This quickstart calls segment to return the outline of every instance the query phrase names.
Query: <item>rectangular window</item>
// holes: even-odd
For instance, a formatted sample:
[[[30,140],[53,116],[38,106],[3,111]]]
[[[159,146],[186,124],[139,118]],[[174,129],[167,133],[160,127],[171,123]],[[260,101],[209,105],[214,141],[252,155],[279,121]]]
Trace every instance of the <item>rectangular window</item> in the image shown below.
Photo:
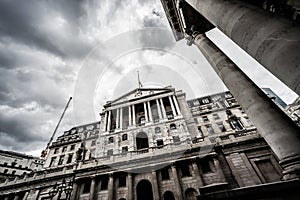
[[[75,144],[73,144],[72,146],[71,144],[70,150],[74,150],[75,148]]]
[[[59,152],[59,148],[57,148],[54,150],[54,154],[57,154]]]
[[[207,132],[212,135],[213,134],[215,133],[213,127],[211,125],[207,125],[206,128],[207,128]]]
[[[220,118],[218,114],[217,114],[213,114],[214,121],[215,120],[221,119]]]
[[[73,154],[69,154],[68,156],[67,163],[71,163],[72,162]]]
[[[108,187],[108,178],[107,177],[103,177],[101,180],[101,185],[100,190],[106,190]]]
[[[126,187],[126,177],[127,176],[123,175],[119,177],[119,187]]]
[[[90,152],[90,156],[89,157],[90,159],[95,158],[95,149],[91,149]]]
[[[128,146],[124,146],[123,148],[122,146],[122,153],[127,153],[128,151]]]
[[[64,146],[62,150],[62,152],[66,152],[67,148],[67,146]]]
[[[173,139],[174,143],[179,143],[180,141],[180,140],[179,136],[173,136]]]
[[[189,165],[188,164],[184,164],[180,166],[181,171],[182,175],[182,177],[184,177],[191,176],[190,169],[189,170]]]
[[[199,101],[198,100],[194,100],[193,102],[194,106],[196,106],[200,105]]]
[[[91,142],[91,146],[95,146],[96,144],[96,140],[94,140]]]
[[[225,126],[221,123],[218,123],[218,126],[221,132],[226,132]]]
[[[53,167],[55,165],[56,157],[52,157],[50,163],[50,167]]]
[[[61,156],[60,156],[59,160],[58,165],[62,165],[64,161],[64,155],[63,155]]]
[[[86,182],[84,183],[83,192],[84,194],[87,193],[91,192],[90,191],[91,182],[89,181],[90,182]]]
[[[210,164],[211,161],[208,159],[204,159],[201,163],[201,168],[203,173],[207,173],[212,172],[212,170]]]
[[[198,133],[199,137],[203,138],[201,137],[203,137],[203,133],[201,127],[199,125],[198,129]]]
[[[207,123],[205,122],[209,122],[209,120],[207,116],[203,116],[203,118],[202,116],[203,122]]]
[[[165,168],[161,170],[161,176],[162,180],[169,180],[170,179],[169,172],[168,168]]]
[[[157,140],[157,146],[159,147],[163,147],[164,143],[163,144],[163,140]]]
[[[107,152],[108,157],[109,156],[113,155],[113,149],[109,149]]]

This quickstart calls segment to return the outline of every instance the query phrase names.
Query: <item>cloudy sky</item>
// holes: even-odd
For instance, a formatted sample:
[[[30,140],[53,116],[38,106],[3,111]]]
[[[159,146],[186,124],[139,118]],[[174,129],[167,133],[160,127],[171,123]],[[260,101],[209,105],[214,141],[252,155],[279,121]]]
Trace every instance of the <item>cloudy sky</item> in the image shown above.
[[[84,1],[74,0],[56,1],[48,0],[41,1],[1,0],[0,5],[0,132],[0,149],[22,152],[38,155],[45,146],[51,135],[69,97],[74,96],[74,101],[69,108],[58,131],[58,135],[75,126],[99,120],[98,115],[106,101],[113,99],[137,87],[136,71],[139,70],[143,87],[160,87],[171,85],[186,92],[189,99],[203,95],[208,95],[226,90],[225,87],[196,48],[186,46],[184,40],[176,43],[173,38],[159,0],[90,0]],[[244,70],[262,87],[270,87],[289,104],[296,98],[294,94],[265,71],[253,60],[240,50],[218,30],[212,30],[207,35],[216,43]]]

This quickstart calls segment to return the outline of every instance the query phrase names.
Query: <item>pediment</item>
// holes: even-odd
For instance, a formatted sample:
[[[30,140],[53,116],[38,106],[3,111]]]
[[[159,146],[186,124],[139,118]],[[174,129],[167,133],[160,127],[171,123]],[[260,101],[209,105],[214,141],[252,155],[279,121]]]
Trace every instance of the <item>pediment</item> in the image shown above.
[[[169,87],[167,88],[138,88],[116,99],[110,102],[108,102],[108,104],[113,105],[124,103],[129,101],[133,101],[136,99],[146,98],[151,96],[155,96],[156,95],[170,92],[174,91],[174,89]]]

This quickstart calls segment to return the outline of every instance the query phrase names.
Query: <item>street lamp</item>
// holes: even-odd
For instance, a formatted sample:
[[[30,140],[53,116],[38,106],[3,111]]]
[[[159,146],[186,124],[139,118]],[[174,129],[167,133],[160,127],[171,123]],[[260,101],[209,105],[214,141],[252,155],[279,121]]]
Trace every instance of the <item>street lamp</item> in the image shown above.
[[[68,184],[67,184],[65,179],[63,179],[62,183],[58,184],[59,183],[55,183],[54,187],[49,191],[49,195],[51,199],[51,200],[58,194],[57,200],[69,200],[70,198],[71,193],[73,189],[73,182],[71,179]],[[61,198],[63,192],[64,194],[65,192],[65,198]]]

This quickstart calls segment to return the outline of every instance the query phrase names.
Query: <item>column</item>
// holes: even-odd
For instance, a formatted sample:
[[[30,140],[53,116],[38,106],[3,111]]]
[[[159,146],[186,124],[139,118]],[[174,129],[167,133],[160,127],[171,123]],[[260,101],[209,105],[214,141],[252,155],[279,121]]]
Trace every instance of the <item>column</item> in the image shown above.
[[[167,97],[169,98],[169,100],[173,114],[174,118],[177,114],[174,107],[173,102],[171,98],[171,96]]]
[[[111,129],[111,110],[107,112],[110,112],[108,114],[108,118],[107,131],[110,131]]]
[[[151,121],[152,123],[153,120],[151,108],[150,103],[150,101],[147,102],[148,107],[149,117],[149,121]]]
[[[176,190],[178,198],[175,199],[183,199],[182,191],[179,180],[176,167],[173,163],[171,166],[171,167],[173,179],[176,187]]]
[[[135,105],[132,105],[132,111],[133,121],[133,125],[136,125],[136,119],[135,116],[136,118],[135,111]]]
[[[132,118],[131,105],[129,105],[128,108],[129,122],[129,126],[133,125],[132,124]]]
[[[144,108],[144,112],[145,118],[146,123],[150,121],[149,120],[148,115],[146,102],[143,103]]]
[[[19,197],[17,193],[16,192],[14,199],[15,200],[19,200]]]
[[[115,109],[117,110],[116,117],[116,129],[119,129],[119,121],[120,113],[119,108]]]
[[[156,103],[159,117],[160,121],[162,118],[162,116],[160,107],[158,99],[156,99]]]
[[[196,162],[196,160],[195,158],[192,162],[192,166],[196,177],[195,177],[197,181],[198,187],[198,188],[203,186],[203,183],[202,178],[200,174],[198,166]]]
[[[218,173],[220,178],[221,178],[221,180],[225,182],[226,180],[226,179],[221,166],[219,160],[217,158],[213,158],[214,164],[216,168],[217,172]]]
[[[29,191],[26,191],[24,196],[22,200],[27,200],[28,194],[29,196]]]
[[[89,200],[93,200],[94,199],[95,189],[95,176],[92,176],[91,179],[91,184],[90,189]]]
[[[178,115],[181,115],[181,113],[177,100],[175,96],[174,95],[172,96],[174,101],[177,112]]]
[[[127,183],[128,187],[127,185],[128,193],[128,200],[133,200],[133,186],[132,177],[131,173],[128,173],[127,178]]]
[[[165,108],[163,102],[163,101],[164,100],[160,99],[161,108],[162,110],[163,118],[167,118]]]
[[[152,171],[152,179],[153,189],[154,199],[158,199],[156,200],[160,199],[159,188],[158,184],[156,171]]]
[[[105,112],[104,126],[104,131],[107,131],[107,119],[108,121],[107,117],[108,119],[108,114],[109,113]]]
[[[77,198],[75,197],[77,197],[78,183],[76,179],[73,184],[73,189],[71,195],[70,200],[76,200]]]
[[[273,102],[262,92],[260,88],[255,85],[235,64],[204,35],[195,33],[194,36],[194,43],[200,50],[227,87],[245,110],[245,111],[252,120],[260,133],[265,139],[279,159],[283,169],[284,179],[292,179],[300,176],[296,174],[300,171],[300,149],[299,128],[293,123],[289,117],[276,106],[274,106]]]
[[[114,193],[113,189],[114,191],[113,184],[113,174],[109,174],[108,189],[108,200],[113,200],[113,191]]]
[[[124,128],[123,127],[123,108],[124,107],[120,108],[120,129]]]
[[[204,0],[185,0],[202,15],[218,28],[255,59],[274,75],[298,94],[300,96],[300,72],[299,68],[300,58],[299,54],[300,42],[300,26],[296,25],[290,21],[283,19],[279,15],[275,17],[259,8],[255,8],[244,1]]]

